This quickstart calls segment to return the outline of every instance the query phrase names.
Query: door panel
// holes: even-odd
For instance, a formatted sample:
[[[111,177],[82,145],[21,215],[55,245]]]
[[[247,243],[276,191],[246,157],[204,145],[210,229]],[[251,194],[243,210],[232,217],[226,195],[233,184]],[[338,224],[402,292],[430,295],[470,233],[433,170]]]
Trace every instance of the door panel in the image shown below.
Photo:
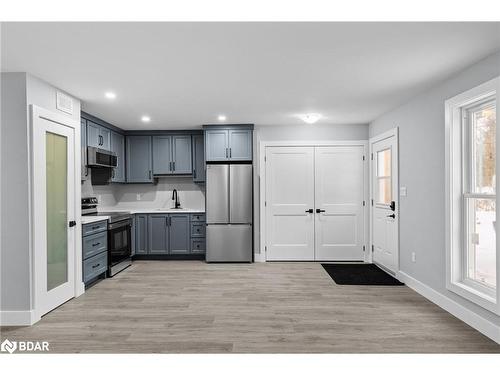
[[[252,225],[207,225],[207,231],[206,235],[207,245],[207,249],[206,258],[207,262],[215,262],[219,261],[230,262],[251,262],[253,249],[252,242]]]
[[[172,153],[171,144],[172,144],[170,136],[153,136],[153,174],[157,175],[161,175],[170,174],[173,172],[172,165]]]
[[[191,136],[190,135],[186,136],[172,136],[173,158],[173,174],[188,174],[192,173],[192,163],[191,140]]]
[[[202,135],[194,135],[193,138],[193,182],[205,182],[205,171],[204,138]]]
[[[111,133],[109,129],[102,127],[100,127],[101,144],[100,148],[104,149],[109,151],[111,149],[110,147],[110,143]]]
[[[392,136],[372,144],[372,196],[373,200],[372,217],[372,231],[373,261],[378,264],[391,271],[396,272],[399,266],[398,233],[398,212],[399,202],[398,198],[397,151],[397,141],[396,136]],[[390,202],[394,202],[393,209]]]
[[[175,215],[170,215],[169,240],[169,254],[188,254],[190,250],[190,229],[189,214],[177,214]]]
[[[314,214],[305,211],[314,208],[314,147],[269,147],[266,151],[266,185],[267,251],[266,256],[267,260],[314,260]]]
[[[115,132],[111,132],[111,151],[115,152],[117,157],[117,166],[113,169],[112,182],[125,182],[125,140],[124,136]]]
[[[252,175],[253,169],[251,164],[244,164],[238,165],[232,164],[230,167],[230,195],[229,199],[230,205],[230,223],[237,224],[252,223],[252,190],[253,185],[252,180]]]
[[[214,223],[229,223],[229,191],[228,193],[229,185],[229,165],[207,165],[206,207],[207,223],[211,224]]]
[[[152,215],[149,215],[148,219],[149,243],[149,254],[168,254],[169,236],[168,219],[168,215],[164,214],[156,214]]]
[[[206,161],[223,161],[228,160],[228,130],[206,130],[205,133],[205,143]]]
[[[364,260],[363,248],[364,242],[364,212],[363,208],[364,190],[364,173],[363,158],[364,148],[360,146],[332,146],[328,147],[315,147],[315,208],[325,212],[315,212],[315,220],[316,244],[315,259],[323,261],[334,260]]]
[[[152,169],[152,154],[151,145],[152,141],[150,136],[127,136],[126,140],[127,150],[127,164],[126,162],[127,170],[127,182],[137,183],[146,182],[153,182]]]
[[[135,220],[135,231],[136,235],[135,242],[136,244],[135,249],[137,254],[148,254],[148,215],[136,215]]]
[[[229,130],[229,160],[252,160],[252,130]]]
[[[39,109],[33,109],[33,188],[37,193],[33,201],[34,255],[35,302],[36,314],[40,316],[46,313],[75,296],[75,225],[70,226],[70,222],[75,220],[75,203],[76,199],[75,190],[75,128],[61,124],[71,120],[60,118],[61,123],[48,120],[52,116],[59,118],[57,114]],[[43,111],[44,115],[40,116],[39,112]]]
[[[100,133],[99,129],[100,127],[96,124],[90,121],[87,121],[87,145],[90,146],[99,148],[101,147],[100,143]]]

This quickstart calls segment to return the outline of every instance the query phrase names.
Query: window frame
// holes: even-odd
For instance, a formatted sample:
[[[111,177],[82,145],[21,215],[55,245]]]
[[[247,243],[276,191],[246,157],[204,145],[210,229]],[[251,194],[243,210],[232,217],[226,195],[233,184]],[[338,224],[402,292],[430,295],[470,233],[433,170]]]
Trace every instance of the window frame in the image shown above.
[[[446,190],[448,194],[446,201],[446,222],[445,226],[446,240],[446,285],[447,289],[500,316],[500,290],[499,279],[500,269],[499,236],[496,236],[496,288],[490,288],[483,284],[467,277],[467,253],[468,245],[466,235],[467,216],[466,204],[472,198],[494,198],[498,208],[498,195],[475,193],[475,186],[469,190],[468,184],[473,181],[472,167],[468,158],[471,154],[471,140],[472,134],[469,128],[468,119],[464,119],[464,112],[495,99],[497,112],[499,107],[500,77],[497,77],[474,88],[445,101],[445,124]],[[500,149],[500,132],[496,132],[496,150]],[[500,179],[496,173],[496,187]],[[499,154],[496,154],[496,165],[498,165]],[[499,227],[498,221],[495,228]]]

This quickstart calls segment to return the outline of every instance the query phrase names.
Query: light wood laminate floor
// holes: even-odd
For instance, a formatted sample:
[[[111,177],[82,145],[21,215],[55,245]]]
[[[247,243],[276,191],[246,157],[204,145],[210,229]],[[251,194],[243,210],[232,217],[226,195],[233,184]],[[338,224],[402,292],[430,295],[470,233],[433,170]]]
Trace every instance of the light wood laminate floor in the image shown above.
[[[79,298],[70,301],[45,316],[32,327],[2,327],[2,336],[11,340],[49,340],[51,352],[138,353],[306,353],[377,352],[500,352],[500,346],[405,286],[337,286],[318,263],[207,264],[199,261],[136,261],[131,267],[113,278],[98,283]]]

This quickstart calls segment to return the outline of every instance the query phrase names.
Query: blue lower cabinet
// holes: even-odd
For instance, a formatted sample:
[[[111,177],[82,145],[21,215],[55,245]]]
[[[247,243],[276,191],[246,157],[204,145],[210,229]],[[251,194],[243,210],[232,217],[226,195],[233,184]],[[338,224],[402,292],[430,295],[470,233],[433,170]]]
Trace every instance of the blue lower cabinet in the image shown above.
[[[157,214],[136,214],[134,219],[135,233],[135,255],[150,255],[154,260],[154,256],[163,255],[177,255],[200,254],[205,253],[205,213],[197,214],[171,214],[159,213]]]
[[[189,254],[190,248],[190,218],[189,214],[174,214],[170,215],[169,232],[170,232],[169,241],[169,254]]]
[[[108,263],[107,220],[82,225],[82,257],[83,261],[82,280],[86,284],[100,276],[106,275]]]
[[[91,280],[99,276],[107,271],[107,251],[89,258],[83,261],[83,282],[86,283]]]

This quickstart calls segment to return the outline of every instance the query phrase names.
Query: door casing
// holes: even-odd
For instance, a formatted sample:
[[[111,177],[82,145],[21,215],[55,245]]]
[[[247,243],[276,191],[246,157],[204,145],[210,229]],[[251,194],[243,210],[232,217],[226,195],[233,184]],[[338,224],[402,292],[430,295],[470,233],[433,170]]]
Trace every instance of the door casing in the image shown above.
[[[266,262],[266,250],[267,234],[266,209],[265,205],[266,199],[265,193],[266,189],[266,161],[265,159],[267,147],[286,146],[292,147],[339,146],[363,146],[365,158],[364,167],[364,179],[366,182],[369,178],[368,160],[367,156],[368,144],[368,140],[355,140],[351,141],[260,141],[259,146],[259,165],[258,169],[259,177],[259,215],[260,239],[254,243],[260,243],[260,253],[254,252],[254,258],[255,262]],[[364,199],[366,203],[364,207],[364,236],[366,244],[369,237],[369,213],[368,209],[369,183],[364,184]],[[367,247],[365,244],[364,262],[371,262],[371,258]]]

